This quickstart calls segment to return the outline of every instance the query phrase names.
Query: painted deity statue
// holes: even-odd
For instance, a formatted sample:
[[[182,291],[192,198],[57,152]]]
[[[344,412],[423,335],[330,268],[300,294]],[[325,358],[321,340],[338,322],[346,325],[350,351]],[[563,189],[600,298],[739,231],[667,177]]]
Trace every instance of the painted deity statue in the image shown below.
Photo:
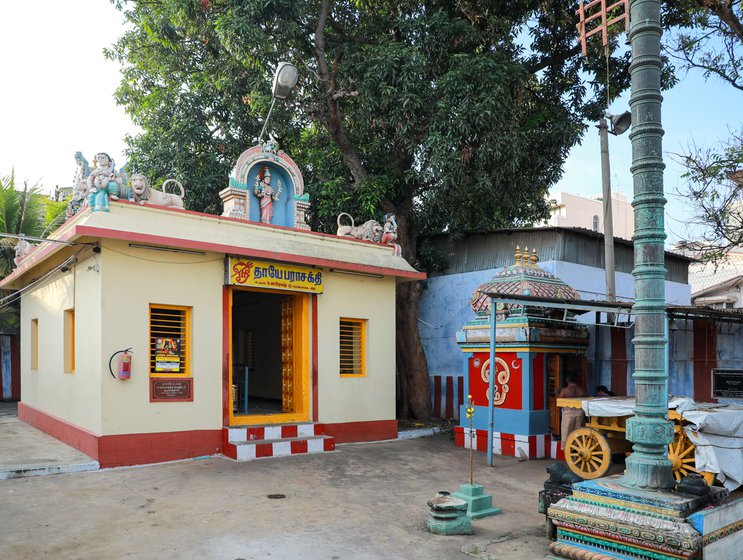
[[[393,247],[395,257],[396,256],[401,256],[401,249],[400,245],[396,243],[398,235],[397,232],[397,225],[395,215],[390,213],[385,216],[385,223],[383,227],[383,234],[380,243],[384,245],[389,245]]]
[[[87,181],[90,171],[88,162],[84,157],[81,151],[75,152],[76,169],[72,187],[73,191],[72,196],[68,204],[66,213],[66,217],[69,218],[75,215],[85,203],[88,192]]]
[[[108,154],[102,152],[95,155],[96,166],[90,173],[87,179],[88,195],[87,194],[88,203],[92,211],[109,211],[109,198],[115,200],[119,199],[119,194],[124,192],[126,180],[123,174],[115,170],[114,162]]]
[[[275,192],[271,184],[271,176],[268,167],[264,166],[259,172],[254,185],[254,195],[260,199],[260,219],[261,223],[271,223],[273,215],[273,202],[278,201],[282,190],[281,180],[277,180],[277,189]]]

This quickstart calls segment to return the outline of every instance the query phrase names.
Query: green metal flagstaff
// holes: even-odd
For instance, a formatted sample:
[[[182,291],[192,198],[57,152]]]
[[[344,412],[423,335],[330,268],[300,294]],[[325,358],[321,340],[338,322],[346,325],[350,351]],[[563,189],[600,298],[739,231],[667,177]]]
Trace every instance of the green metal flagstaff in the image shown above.
[[[668,374],[665,362],[665,284],[666,270],[664,264],[664,205],[662,139],[660,82],[662,63],[660,53],[661,26],[659,0],[630,0],[630,37],[632,60],[630,68],[632,125],[631,137],[633,157],[631,170],[633,175],[634,193],[633,203],[635,220],[634,245],[635,265],[633,271],[635,286],[635,303],[633,309],[636,318],[634,343],[635,351],[635,416],[626,421],[626,438],[634,443],[633,452],[626,460],[626,472],[619,482],[626,488],[665,490],[674,486],[671,464],[667,457],[669,444],[673,438],[673,426],[667,419],[668,399],[666,390]]]

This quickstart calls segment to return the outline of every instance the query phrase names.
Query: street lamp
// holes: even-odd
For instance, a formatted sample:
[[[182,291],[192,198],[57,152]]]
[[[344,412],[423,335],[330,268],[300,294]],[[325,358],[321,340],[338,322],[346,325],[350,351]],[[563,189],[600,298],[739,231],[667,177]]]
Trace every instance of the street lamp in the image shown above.
[[[611,196],[609,155],[608,146],[608,133],[615,135],[620,135],[628,130],[631,124],[631,113],[627,111],[619,115],[611,115],[607,112],[600,120],[598,125],[600,137],[604,221],[605,266],[606,284],[606,297],[608,301],[615,301],[615,272],[613,235],[613,222]]]
[[[277,67],[274,75],[273,86],[273,99],[269,111],[258,139],[258,144],[260,145],[270,119],[271,115],[276,99],[285,99],[289,94],[291,90],[296,84],[298,80],[298,70],[296,66],[287,62],[280,62]]]

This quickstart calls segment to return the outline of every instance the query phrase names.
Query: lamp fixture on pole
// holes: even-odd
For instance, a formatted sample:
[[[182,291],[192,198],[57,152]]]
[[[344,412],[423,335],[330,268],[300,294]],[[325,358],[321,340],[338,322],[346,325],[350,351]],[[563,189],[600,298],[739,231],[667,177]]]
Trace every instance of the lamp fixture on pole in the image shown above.
[[[269,122],[276,99],[285,99],[289,94],[298,81],[298,70],[296,66],[288,62],[280,62],[277,66],[274,76],[272,92],[273,98],[269,111],[258,139],[258,144],[261,144]]]
[[[608,141],[608,133],[619,135],[627,131],[631,124],[631,113],[627,111],[619,115],[611,115],[607,113],[600,120],[598,125],[600,138],[602,176],[602,190],[604,221],[605,266],[606,288],[606,301],[615,301],[616,297],[615,280],[615,265],[614,258],[612,202],[611,197],[610,172]]]

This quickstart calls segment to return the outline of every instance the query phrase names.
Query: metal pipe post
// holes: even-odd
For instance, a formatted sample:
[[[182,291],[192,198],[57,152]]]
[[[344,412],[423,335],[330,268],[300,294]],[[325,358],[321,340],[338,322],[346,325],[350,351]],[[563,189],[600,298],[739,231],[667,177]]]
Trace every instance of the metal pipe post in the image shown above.
[[[492,297],[490,299],[490,362],[489,375],[488,398],[488,417],[487,458],[488,465],[492,467],[493,463],[493,443],[494,421],[494,408],[493,404],[494,398],[494,380],[496,373],[495,354],[496,332],[496,304]]]

